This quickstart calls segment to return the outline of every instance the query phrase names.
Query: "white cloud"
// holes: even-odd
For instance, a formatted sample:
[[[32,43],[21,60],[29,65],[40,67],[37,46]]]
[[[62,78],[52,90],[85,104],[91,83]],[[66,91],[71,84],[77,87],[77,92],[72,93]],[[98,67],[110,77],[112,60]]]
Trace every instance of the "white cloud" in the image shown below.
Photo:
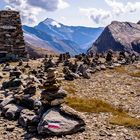
[[[66,8],[70,6],[68,3],[63,0],[59,0],[58,7],[58,8],[62,9]]]
[[[37,22],[37,17],[41,12],[46,11],[54,11],[58,9],[63,9],[68,7],[69,5],[68,3],[63,0],[37,0],[39,1],[33,0],[5,0],[5,1],[9,7],[10,6],[13,9],[20,11],[21,15],[22,21],[24,24],[28,24],[35,25]]]
[[[114,20],[116,20],[122,15],[123,15],[136,12],[138,10],[140,10],[140,2],[132,2],[134,3],[130,2],[124,3],[117,0],[105,0],[106,4],[111,8],[110,11],[108,10],[94,8],[90,8],[84,9],[86,8],[80,8],[80,10],[83,14],[87,16],[91,19],[97,24],[105,24],[106,21],[110,21],[115,18],[117,18]]]
[[[116,0],[105,0],[105,1],[108,5],[109,6],[111,7],[114,14],[118,15],[118,16],[122,14],[130,12],[128,13],[136,12],[139,8],[140,10],[140,2],[135,2],[131,3],[133,2],[128,2],[125,4],[121,2],[119,2]]]
[[[111,13],[108,11],[106,11],[102,9],[90,8],[88,9],[80,8],[80,11],[91,19],[97,24],[102,23],[107,19],[111,17]]]

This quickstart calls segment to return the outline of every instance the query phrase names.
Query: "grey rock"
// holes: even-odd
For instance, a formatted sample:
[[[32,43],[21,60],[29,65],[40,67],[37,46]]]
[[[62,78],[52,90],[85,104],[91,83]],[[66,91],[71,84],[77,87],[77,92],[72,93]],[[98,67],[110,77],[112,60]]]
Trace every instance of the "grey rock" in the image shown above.
[[[103,64],[101,65],[100,66],[101,70],[106,70],[106,66]]]
[[[65,102],[63,98],[60,98],[56,99],[52,101],[51,101],[50,105],[53,106],[57,106],[63,104]]]
[[[46,113],[45,112],[39,124],[37,129],[39,134],[56,135],[64,135],[71,134],[75,133],[84,129],[85,124],[83,120],[79,117],[77,116],[79,115],[73,115],[75,114],[64,112],[66,111],[59,109],[61,108],[53,108],[49,109]]]
[[[5,114],[5,117],[11,120],[18,119],[20,113],[23,108],[23,107],[18,106],[14,104],[10,104],[6,105],[3,109],[3,113]]]
[[[14,101],[14,99],[12,95],[11,95],[7,97],[0,103],[0,107],[2,108],[8,104]]]
[[[38,117],[34,112],[27,109],[23,109],[20,114],[19,120],[18,121],[21,126],[26,127],[30,126],[35,125],[37,124],[39,120]]]

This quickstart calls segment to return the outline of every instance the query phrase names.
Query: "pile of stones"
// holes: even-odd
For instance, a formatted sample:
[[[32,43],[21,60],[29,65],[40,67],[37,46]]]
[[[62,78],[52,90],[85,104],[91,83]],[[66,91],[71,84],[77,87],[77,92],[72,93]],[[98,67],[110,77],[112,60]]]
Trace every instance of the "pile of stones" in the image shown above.
[[[20,16],[19,12],[11,10],[4,10],[0,11],[0,37],[1,35],[0,42],[0,62],[6,60],[14,60],[22,58],[22,59],[27,57],[27,53],[25,47],[25,43],[24,43],[22,27],[21,23]]]
[[[60,82],[57,78],[57,72],[55,68],[52,67],[47,69],[46,74],[47,72],[47,77],[40,89],[39,85],[33,77],[26,78],[26,81],[22,76],[22,72],[20,71],[16,68],[10,71],[9,74],[9,80],[5,81],[2,85],[0,92],[0,105],[1,115],[6,119],[18,121],[19,125],[20,125],[29,133],[34,133],[39,135],[52,136],[58,136],[76,133],[76,132],[83,131],[85,128],[85,123],[82,118],[80,114],[71,108],[66,105],[64,99],[67,95],[66,91],[61,88]]]
[[[107,53],[98,54],[98,53],[92,57],[85,54],[76,55],[75,58],[75,63],[70,62],[70,61],[68,58],[67,60],[63,62],[64,66],[64,67],[63,71],[65,80],[72,80],[83,77],[83,78],[90,79],[90,75],[96,72],[103,70],[110,69],[115,69],[113,68],[118,67],[124,65],[132,64],[140,60],[140,58],[139,54],[133,53],[132,54],[127,52],[122,52],[116,53],[109,49]]]

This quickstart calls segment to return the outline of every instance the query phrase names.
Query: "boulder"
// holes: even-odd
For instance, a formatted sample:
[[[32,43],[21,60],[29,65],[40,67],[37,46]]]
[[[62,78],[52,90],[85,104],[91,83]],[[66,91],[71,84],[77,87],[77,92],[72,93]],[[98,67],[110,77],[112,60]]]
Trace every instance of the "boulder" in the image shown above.
[[[11,120],[19,119],[18,118],[20,113],[23,108],[23,107],[18,106],[14,104],[10,104],[6,105],[3,109],[3,113],[5,116],[7,118]]]
[[[21,79],[10,79],[12,80],[3,82],[2,87],[4,89],[12,88],[16,88],[22,85]]]
[[[46,135],[53,135],[53,136],[72,134],[77,132],[80,131],[84,130],[85,124],[83,120],[78,115],[74,114],[70,111],[65,111],[67,110],[57,107],[55,107],[48,110],[48,111],[44,113],[40,122],[37,129],[39,134]]]
[[[30,126],[33,126],[37,127],[37,125],[39,122],[39,118],[38,117],[34,112],[27,109],[23,109],[20,114],[19,120],[18,121],[21,126],[27,128]]]

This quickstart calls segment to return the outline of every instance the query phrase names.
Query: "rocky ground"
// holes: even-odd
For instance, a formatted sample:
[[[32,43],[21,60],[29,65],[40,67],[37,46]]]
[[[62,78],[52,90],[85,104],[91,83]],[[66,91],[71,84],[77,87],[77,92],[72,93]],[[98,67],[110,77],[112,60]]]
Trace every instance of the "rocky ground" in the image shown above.
[[[102,100],[117,108],[121,108],[125,111],[130,115],[136,118],[140,118],[140,107],[139,109],[140,101],[140,79],[139,75],[135,75],[140,71],[140,64],[132,64],[134,65],[124,66],[114,69],[110,69],[103,71],[97,72],[94,74],[92,74],[90,79],[77,79],[71,82],[67,81],[62,82],[63,87],[67,89],[70,94],[69,96],[73,96],[89,99],[94,98]],[[110,113],[88,113],[82,112],[83,117],[86,123],[86,129],[84,132],[66,136],[58,138],[59,137],[46,138],[42,138],[27,134],[16,122],[12,121],[12,122],[4,119],[0,116],[0,140],[13,140],[32,139],[61,140],[86,140],[84,139],[91,140],[140,140],[140,127],[134,128],[110,124],[108,120],[112,114]],[[40,60],[36,61],[32,60],[30,63],[34,67],[40,66]],[[59,67],[59,71],[61,71],[61,67]]]

